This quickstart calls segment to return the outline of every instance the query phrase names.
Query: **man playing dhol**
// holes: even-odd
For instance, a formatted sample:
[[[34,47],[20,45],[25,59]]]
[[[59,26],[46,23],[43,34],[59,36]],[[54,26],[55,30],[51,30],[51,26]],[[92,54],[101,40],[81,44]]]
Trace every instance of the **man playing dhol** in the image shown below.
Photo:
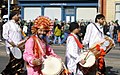
[[[31,30],[33,34],[27,41],[25,45],[25,50],[23,56],[24,60],[26,61],[27,75],[43,75],[42,71],[41,70],[43,61],[48,57],[46,56],[52,56],[57,58],[60,59],[60,57],[55,54],[53,50],[48,44],[45,38],[47,33],[50,29],[50,26],[49,26],[51,22],[49,18],[48,17],[40,16],[37,18],[36,19],[33,26],[32,25],[32,30]]]

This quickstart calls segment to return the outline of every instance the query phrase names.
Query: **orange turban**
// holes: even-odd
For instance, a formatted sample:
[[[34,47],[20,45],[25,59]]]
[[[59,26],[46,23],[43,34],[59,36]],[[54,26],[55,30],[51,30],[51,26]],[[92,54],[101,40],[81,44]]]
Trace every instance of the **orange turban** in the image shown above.
[[[34,22],[34,25],[32,27],[32,33],[36,32],[36,29],[41,28],[39,29],[50,30],[51,21],[48,17],[42,16],[40,16],[36,18]]]

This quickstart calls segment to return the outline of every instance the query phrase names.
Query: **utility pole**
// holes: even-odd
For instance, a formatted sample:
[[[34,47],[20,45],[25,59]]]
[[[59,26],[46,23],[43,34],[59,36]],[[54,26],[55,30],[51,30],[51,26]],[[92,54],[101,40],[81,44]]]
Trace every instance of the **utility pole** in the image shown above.
[[[9,21],[10,9],[10,0],[8,0],[8,19]]]
[[[98,0],[98,13],[101,13],[101,0]]]

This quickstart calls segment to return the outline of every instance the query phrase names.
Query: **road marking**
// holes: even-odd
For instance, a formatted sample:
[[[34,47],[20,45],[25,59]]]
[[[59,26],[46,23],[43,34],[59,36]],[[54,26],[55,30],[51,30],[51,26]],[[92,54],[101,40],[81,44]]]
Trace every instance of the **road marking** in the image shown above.
[[[1,42],[0,43],[0,44],[5,45],[5,43]]]
[[[1,42],[0,43],[0,47],[3,46],[5,46],[5,43]]]
[[[0,56],[8,56],[6,52],[7,51],[0,51]]]

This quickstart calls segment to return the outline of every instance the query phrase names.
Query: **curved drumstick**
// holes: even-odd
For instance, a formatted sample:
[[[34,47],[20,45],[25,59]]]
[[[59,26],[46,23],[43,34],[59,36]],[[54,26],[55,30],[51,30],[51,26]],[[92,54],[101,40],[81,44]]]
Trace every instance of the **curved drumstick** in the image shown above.
[[[89,50],[84,59],[85,61],[87,57],[90,51],[91,50]]]
[[[67,75],[68,75],[68,72],[69,72],[67,68],[63,62],[62,62],[64,69],[65,67],[65,71],[68,71],[64,73]]]
[[[21,32],[24,37],[28,36],[23,32],[23,31],[21,28]]]

